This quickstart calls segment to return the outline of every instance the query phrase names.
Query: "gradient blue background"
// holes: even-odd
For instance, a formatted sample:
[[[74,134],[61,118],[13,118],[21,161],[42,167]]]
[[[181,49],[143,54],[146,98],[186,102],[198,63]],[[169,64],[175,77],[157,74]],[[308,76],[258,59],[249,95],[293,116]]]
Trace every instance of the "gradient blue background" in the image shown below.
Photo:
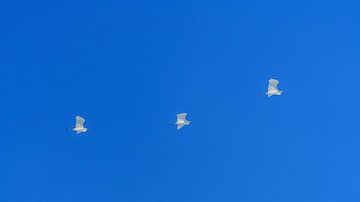
[[[237,201],[260,202],[266,201],[303,202],[319,201],[340,202],[360,201],[360,131],[359,102],[360,48],[359,3],[355,1],[288,1],[284,0],[230,1],[201,0],[151,1],[88,1],[82,0],[48,1],[42,0],[34,1],[0,0],[0,201],[5,202],[183,202],[232,202]],[[267,81],[272,77],[280,80],[279,88],[286,91],[283,96],[268,98],[256,94],[266,91]],[[86,117],[86,125],[92,129],[80,137],[63,129],[73,126],[76,114]],[[179,131],[167,123],[175,121],[176,113],[187,112],[192,125]]]

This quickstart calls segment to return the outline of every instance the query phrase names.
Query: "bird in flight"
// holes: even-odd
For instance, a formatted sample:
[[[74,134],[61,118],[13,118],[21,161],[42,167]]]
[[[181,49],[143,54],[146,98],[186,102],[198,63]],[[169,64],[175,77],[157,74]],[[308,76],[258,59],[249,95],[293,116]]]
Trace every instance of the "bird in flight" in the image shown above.
[[[265,94],[269,97],[273,96],[274,95],[280,95],[284,92],[280,90],[279,90],[277,86],[278,86],[279,82],[279,81],[275,79],[271,79],[267,82],[269,83],[268,86],[268,90]]]
[[[75,134],[79,134],[82,133],[87,132],[88,128],[85,128],[84,126],[85,120],[84,118],[80,116],[76,116],[75,119],[76,119],[75,128],[71,129],[77,133]]]
[[[191,124],[190,123],[190,121],[186,120],[187,113],[182,113],[177,115],[177,120],[175,124],[177,125],[177,128],[178,130],[182,128],[183,126]]]

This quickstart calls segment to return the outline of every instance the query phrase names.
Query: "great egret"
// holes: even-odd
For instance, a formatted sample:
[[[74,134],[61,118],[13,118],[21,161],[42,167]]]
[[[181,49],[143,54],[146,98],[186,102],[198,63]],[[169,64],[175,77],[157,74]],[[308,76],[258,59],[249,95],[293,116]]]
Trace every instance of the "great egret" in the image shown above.
[[[182,128],[183,126],[191,124],[190,123],[190,121],[186,120],[187,113],[182,113],[177,115],[177,120],[175,124],[177,125],[177,128],[178,130]]]
[[[75,134],[81,134],[79,133],[87,132],[88,128],[85,128],[84,126],[85,120],[84,118],[80,116],[76,116],[75,119],[76,119],[75,128],[71,129],[77,133]]]
[[[265,94],[269,97],[271,97],[273,95],[280,95],[284,92],[280,90],[279,90],[277,86],[278,86],[279,82],[279,81],[275,79],[271,79],[267,82],[269,83],[268,86],[268,90]]]

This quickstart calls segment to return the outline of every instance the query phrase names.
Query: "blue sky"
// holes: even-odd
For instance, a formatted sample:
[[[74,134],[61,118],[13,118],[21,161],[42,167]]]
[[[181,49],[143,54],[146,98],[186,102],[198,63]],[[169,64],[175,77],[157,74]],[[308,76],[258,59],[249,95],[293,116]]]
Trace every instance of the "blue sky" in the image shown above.
[[[359,201],[360,162],[359,89],[358,85],[360,40],[358,1],[272,1],[268,0],[246,1],[185,0],[165,1],[102,1],[66,0],[57,2],[41,0],[33,1],[0,1],[0,132],[0,202],[119,202],[180,202],[287,201],[297,202],[310,201],[344,202]],[[79,114],[87,118],[86,125],[92,129],[80,137],[63,129],[74,125],[74,117]],[[256,94],[266,91],[267,80],[274,77],[280,80],[279,88],[286,92],[281,96],[268,98]],[[178,131],[167,123],[175,121],[176,113],[187,112],[192,124]]]

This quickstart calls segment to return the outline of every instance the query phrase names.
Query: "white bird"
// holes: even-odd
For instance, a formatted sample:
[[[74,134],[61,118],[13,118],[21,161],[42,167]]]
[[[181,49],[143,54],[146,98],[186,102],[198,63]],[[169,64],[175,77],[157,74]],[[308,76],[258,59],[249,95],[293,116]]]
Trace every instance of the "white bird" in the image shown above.
[[[182,128],[183,126],[191,124],[190,123],[190,121],[186,120],[187,113],[182,113],[177,115],[177,120],[175,124],[177,125],[177,128],[178,130]]]
[[[271,97],[273,95],[280,95],[284,92],[280,90],[279,90],[277,86],[278,86],[279,82],[279,81],[275,79],[271,79],[267,82],[269,83],[268,86],[268,90],[265,94],[269,97]]]
[[[79,133],[87,132],[88,128],[85,128],[84,126],[85,120],[84,118],[80,116],[76,116],[75,119],[76,119],[75,128],[71,129],[77,133],[75,134],[81,134]]]

